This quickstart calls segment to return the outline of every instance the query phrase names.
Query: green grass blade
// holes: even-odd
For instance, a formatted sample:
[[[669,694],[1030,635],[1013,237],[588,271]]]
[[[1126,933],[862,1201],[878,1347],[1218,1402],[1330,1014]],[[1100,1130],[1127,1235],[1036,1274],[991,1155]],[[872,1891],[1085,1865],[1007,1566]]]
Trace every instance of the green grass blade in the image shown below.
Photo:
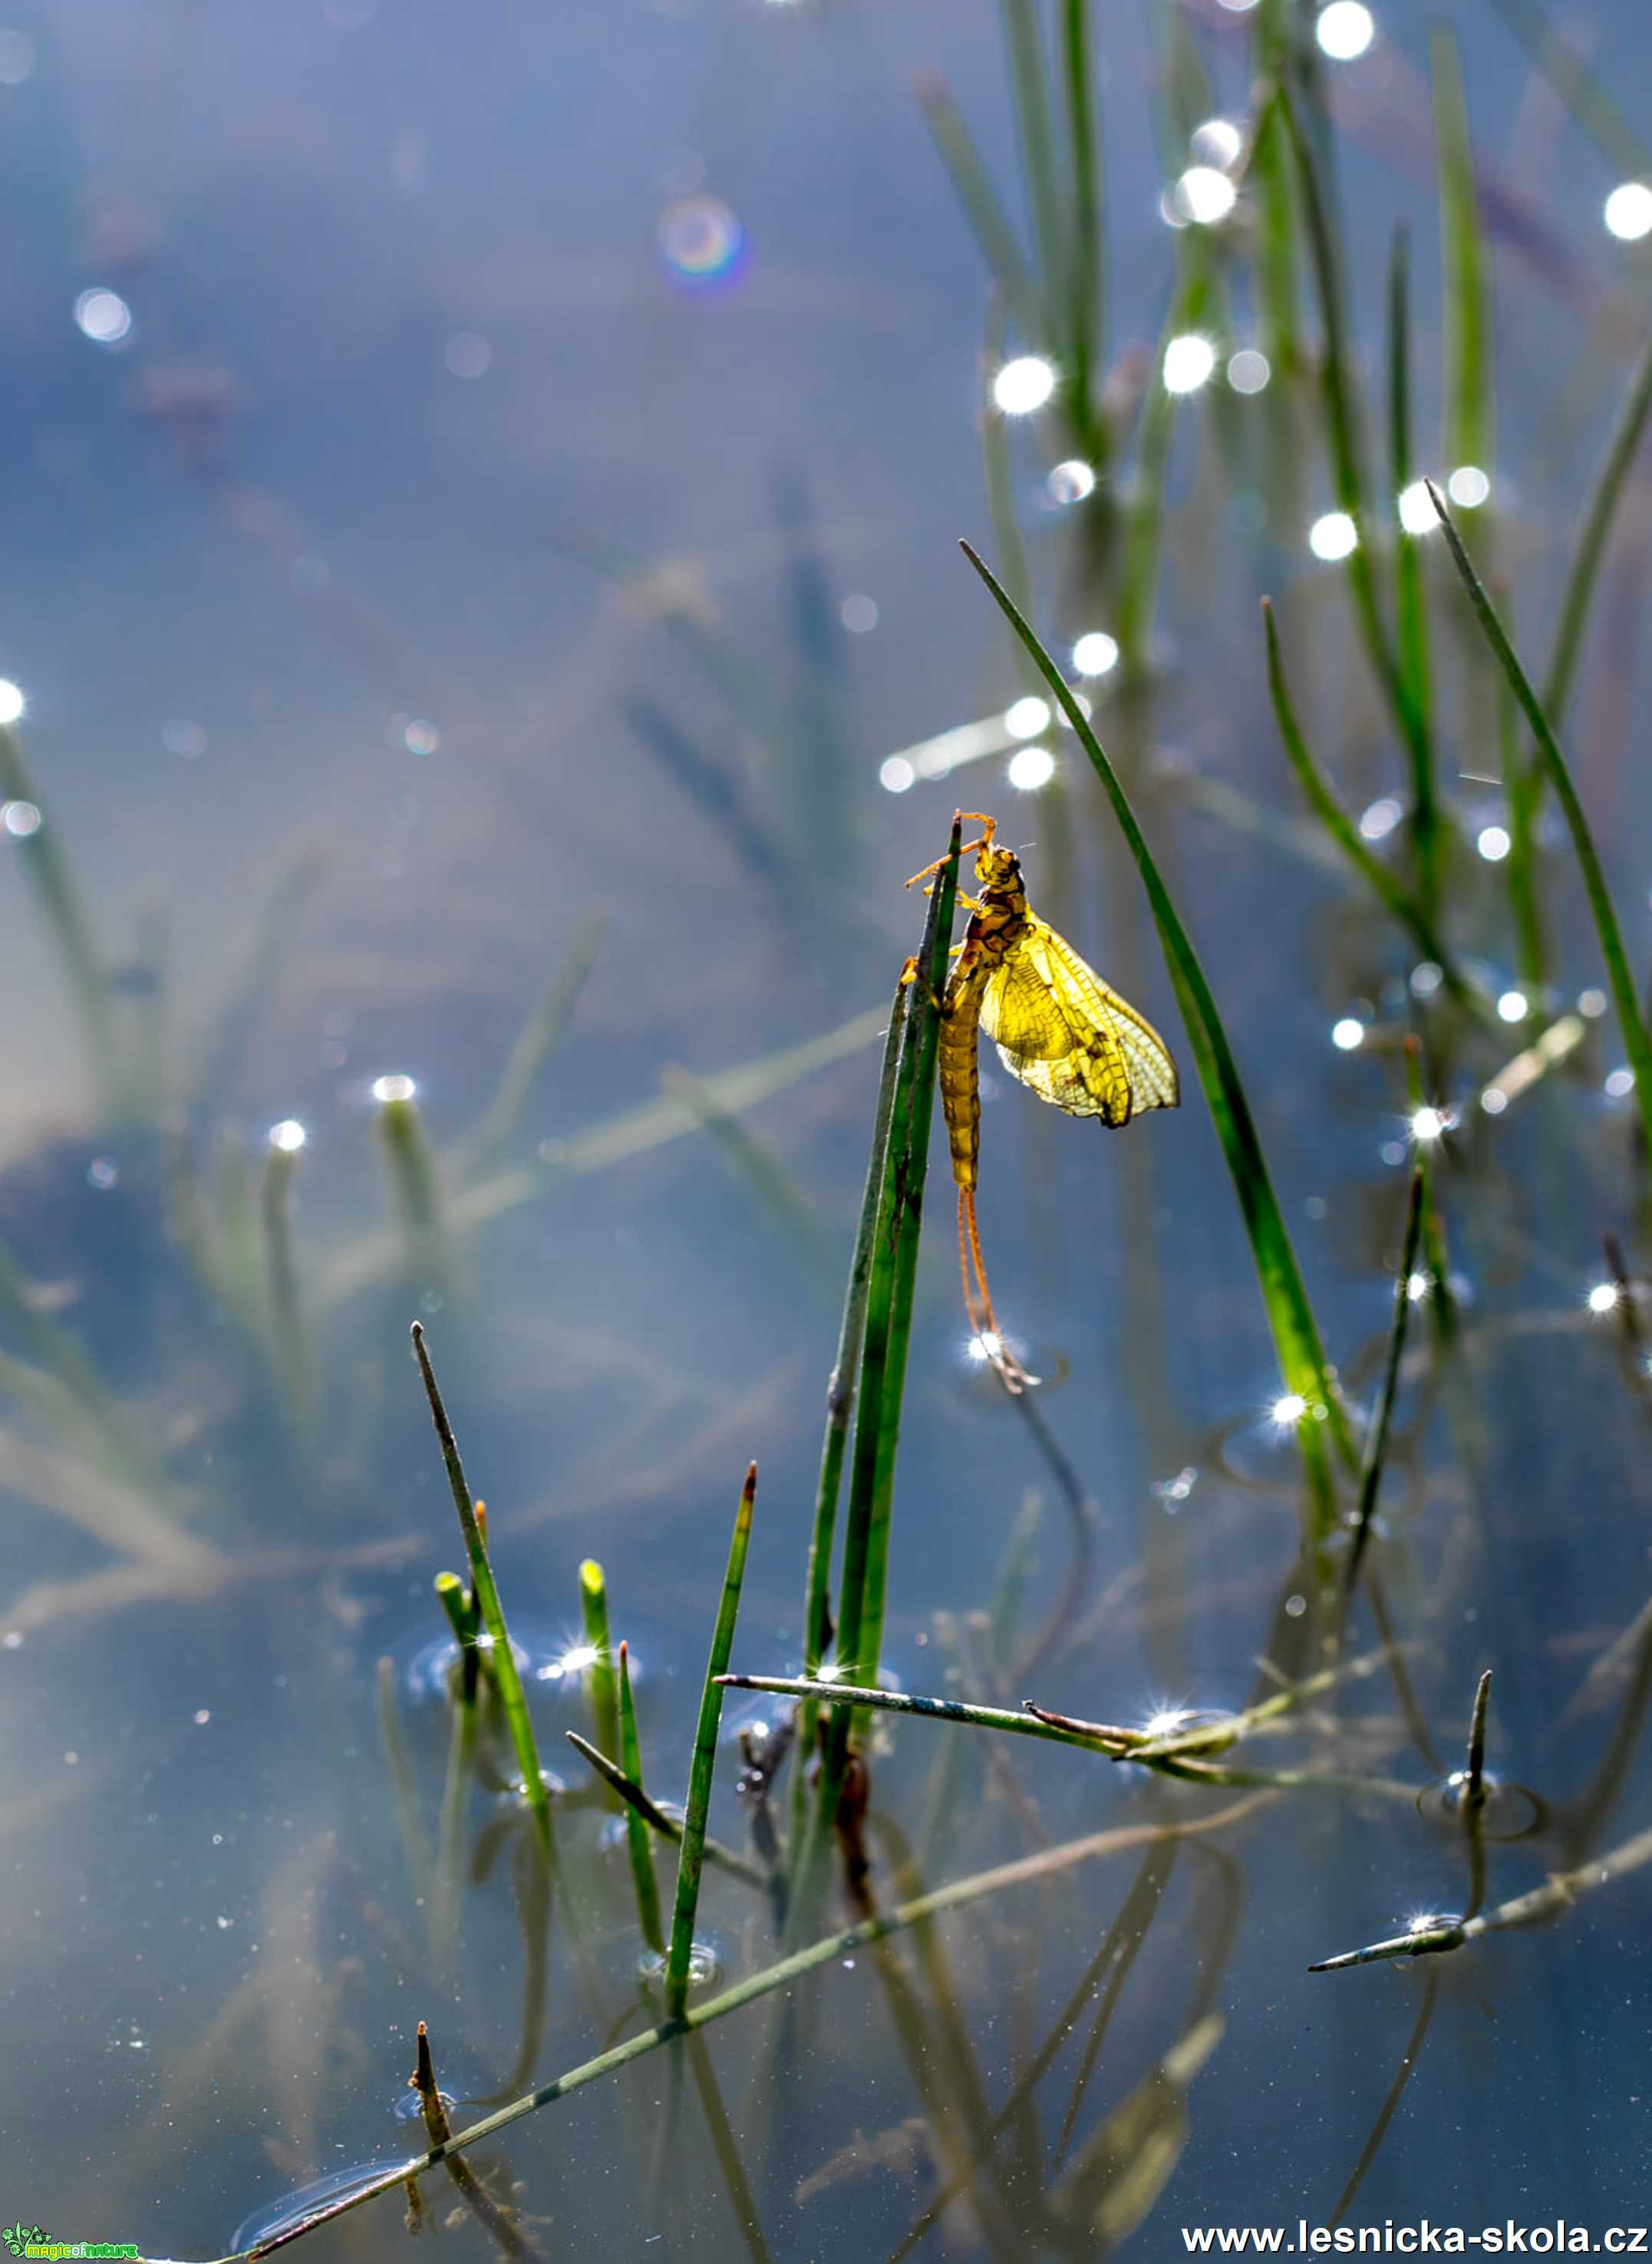
[[[1432,750],[1401,673],[1379,603],[1370,548],[1378,527],[1369,508],[1361,432],[1337,245],[1315,158],[1282,81],[1273,97],[1293,148],[1322,318],[1322,388],[1327,441],[1338,507],[1354,521],[1359,539],[1346,562],[1355,613],[1373,671],[1389,702],[1410,756],[1415,809],[1433,813]]]
[[[1424,1208],[1424,1170],[1419,1161],[1412,1175],[1401,1259],[1395,1282],[1395,1309],[1379,1398],[1368,1426],[1362,1459],[1357,1505],[1345,1572],[1342,1608],[1344,1622],[1356,1589],[1368,1543],[1386,1460],[1411,1301],[1409,1288],[1420,1246]]]
[[[1095,83],[1090,0],[1062,0],[1061,45],[1072,196],[1071,272],[1068,285],[1073,365],[1065,392],[1076,438],[1092,463],[1105,455],[1106,430],[1094,402],[1095,375],[1103,350],[1104,295],[1103,199],[1098,136],[1098,110]]]
[[[1353,1461],[1353,1440],[1272,1183],[1252,1114],[1214,996],[1120,782],[1082,709],[1036,635],[979,556],[965,543],[965,553],[1030,652],[1102,781],[1143,882],[1211,1114],[1234,1181],[1287,1390],[1327,1411],[1323,1423],[1345,1460]],[[1316,1420],[1310,1417],[1298,1433],[1316,1491],[1318,1517],[1325,1531],[1334,1513]]]
[[[828,1388],[826,1420],[808,1565],[805,1610],[805,1665],[811,1674],[819,1667],[830,1644],[830,1566],[844,1465],[865,1334],[874,1233],[886,1165],[898,1064],[910,986],[899,985],[892,1005],[877,1091],[872,1143],[833,1368]],[[794,1785],[803,1783],[804,1771],[794,1771]]]
[[[1541,759],[1566,819],[1592,914],[1627,1062],[1635,1079],[1635,1093],[1648,1155],[1652,1158],[1652,1048],[1641,1012],[1619,921],[1585,814],[1555,736],[1466,548],[1440,490],[1430,481],[1428,489],[1442,523],[1450,551],[1486,637],[1532,731]]]
[[[1265,105],[1257,123],[1248,171],[1257,184],[1259,208],[1256,284],[1262,313],[1262,344],[1272,372],[1287,386],[1303,366],[1299,297],[1298,200],[1289,136],[1276,101]],[[1257,37],[1260,47],[1268,40],[1268,0],[1258,11]]]
[[[726,1670],[732,1646],[753,1516],[757,1469],[754,1462],[748,1470],[737,1511],[700,1703],[680,1848],[664,1986],[665,2014],[668,2023],[680,2026],[686,2010],[694,1926],[704,1859],[705,1840],[722,1701],[722,1687],[718,1679]]]
[[[988,269],[1018,327],[1029,340],[1042,342],[1045,325],[1034,282],[982,157],[943,81],[927,73],[917,82],[917,96],[931,135]]]
[[[1493,1007],[1457,967],[1454,958],[1419,902],[1373,853],[1331,790],[1306,744],[1290,697],[1272,600],[1264,597],[1262,605],[1266,640],[1270,690],[1282,741],[1306,799],[1339,849],[1394,918],[1404,927],[1425,958],[1439,965],[1445,984],[1482,1027],[1495,1034],[1499,1028]]]
[[[1637,366],[1595,479],[1563,594],[1543,692],[1543,705],[1556,732],[1563,727],[1590,609],[1608,541],[1652,406],[1652,345],[1648,345]]]
[[[1182,275],[1165,318],[1152,378],[1138,418],[1133,472],[1126,511],[1116,624],[1121,665],[1127,677],[1141,678],[1148,667],[1170,446],[1182,396],[1173,395],[1163,383],[1163,350],[1170,338],[1200,325],[1211,297],[1209,265],[1204,246],[1196,244],[1181,249]]]
[[[1415,466],[1412,443],[1409,232],[1402,226],[1393,233],[1388,278],[1388,330],[1389,485],[1395,503],[1413,480]],[[1395,599],[1399,664],[1414,707],[1427,729],[1431,709],[1431,662],[1419,540],[1399,522],[1395,509]],[[1419,864],[1424,843],[1418,838]]]
[[[427,1349],[423,1324],[413,1323],[410,1336],[468,1556],[473,1590],[481,1620],[491,1641],[490,1665],[522,1780],[524,1794],[546,1855],[553,1845],[550,1801],[527,1704],[484,1536]]]
[[[1052,350],[1068,344],[1061,321],[1069,272],[1057,179],[1054,135],[1047,76],[1035,0],[1001,0],[1001,13],[1007,51],[1018,138],[1037,255],[1040,302],[1045,311],[1045,342]]]
[[[1449,469],[1467,464],[1490,471],[1494,454],[1489,279],[1483,246],[1460,59],[1455,35],[1444,23],[1431,29],[1429,47],[1438,170],[1445,347],[1444,461]]]
[[[656,1954],[664,1956],[665,1943],[652,1841],[645,1818],[628,1802],[625,1807],[628,1853],[642,1938]],[[619,1648],[619,1707],[620,1758],[627,1780],[642,1789],[642,1757],[628,1661],[628,1646],[623,1640]]]
[[[896,1460],[911,1326],[935,1089],[941,1012],[958,882],[960,825],[955,816],[947,856],[936,878],[906,1024],[902,1078],[898,1082],[878,1230],[871,1303],[878,1302],[878,1267],[888,1256],[887,1324],[876,1364],[875,1398],[871,1368],[864,1363],[846,1530],[839,1658],[852,1664],[859,1680],[875,1683],[880,1656]],[[859,1556],[861,1578],[851,1578],[851,1549]],[[873,1336],[869,1318],[866,1349],[871,1352]]]
[[[611,1632],[605,1573],[600,1563],[588,1557],[579,1567],[581,1615],[586,1646],[595,1654],[586,1673],[595,1740],[605,1753],[620,1752],[620,1699],[618,1677]]]

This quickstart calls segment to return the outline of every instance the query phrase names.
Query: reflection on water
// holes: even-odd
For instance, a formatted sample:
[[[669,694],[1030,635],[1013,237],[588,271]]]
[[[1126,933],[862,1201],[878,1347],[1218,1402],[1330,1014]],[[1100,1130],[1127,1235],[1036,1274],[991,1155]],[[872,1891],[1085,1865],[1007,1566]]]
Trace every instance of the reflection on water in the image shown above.
[[[1106,112],[1106,287],[1083,301],[1062,81],[1041,127],[995,19],[926,3],[866,25],[829,6],[689,5],[558,23],[508,9],[463,36],[368,0],[242,11],[111,0],[0,28],[2,386],[13,439],[0,631],[0,1595],[11,2211],[56,2237],[204,2257],[237,2250],[359,2190],[424,2143],[404,2086],[422,2020],[457,2126],[574,2079],[479,2144],[482,2201],[438,2169],[417,2206],[466,2253],[781,2259],[1181,2253],[1180,2225],[1634,2217],[1652,1667],[1643,1462],[1652,1367],[1635,1080],[1562,826],[1452,584],[1424,474],[1444,475],[1526,654],[1540,662],[1583,501],[1638,343],[1634,257],[1648,200],[1613,92],[1648,62],[1646,26],[1583,10],[1577,83],[1489,18],[1460,27],[1482,259],[1495,272],[1495,420],[1460,318],[1474,285],[1435,149],[1456,148],[1439,42],[1403,0],[1316,11],[1289,81],[1315,135],[1335,132],[1351,400],[1363,381],[1369,502],[1327,446],[1312,246],[1267,263],[1280,183],[1257,129],[1270,22],[1290,11],[1093,11]],[[888,1005],[919,912],[900,881],[943,846],[953,795],[1015,814],[1037,901],[1172,1036],[1187,1105],[1115,1139],[983,1077],[982,1201],[1009,1346],[1043,1382],[1025,1404],[960,1330],[946,1208],[919,1270],[892,1524],[880,1709],[810,1903],[806,1855],[828,1731],[777,1693],[730,1694],[719,1730],[689,2004],[714,2018],[667,2047],[656,2035],[702,1673],[734,1495],[754,1455],[764,1469],[733,1665],[843,1679],[803,1585],[827,1394]],[[1193,935],[1232,1042],[1338,1389],[1282,1374],[1135,871],[1048,687],[1023,672],[951,541],[967,532],[1078,678]],[[1589,634],[1554,696],[1642,976],[1639,489],[1604,550]],[[468,1572],[406,1328],[424,1317],[477,1490],[551,1796],[549,1859],[521,1798],[522,1767],[485,1635],[467,1670],[431,1586]],[[1323,826],[1279,751],[1254,600],[1277,594],[1289,677],[1344,815]],[[1395,671],[1419,687],[1443,818],[1427,869]],[[311,2236],[310,2254],[378,2255],[411,2207],[402,2188]],[[1409,432],[1384,396],[1397,347],[1389,224],[1411,223]],[[635,1718],[621,1715],[612,1659],[581,1615],[598,1558]],[[1430,1173],[1415,1261],[1400,1284],[1406,1181]],[[1359,609],[1372,585],[1392,667],[1372,667]],[[1493,1665],[1483,1766],[1468,1752],[1471,1701]]]

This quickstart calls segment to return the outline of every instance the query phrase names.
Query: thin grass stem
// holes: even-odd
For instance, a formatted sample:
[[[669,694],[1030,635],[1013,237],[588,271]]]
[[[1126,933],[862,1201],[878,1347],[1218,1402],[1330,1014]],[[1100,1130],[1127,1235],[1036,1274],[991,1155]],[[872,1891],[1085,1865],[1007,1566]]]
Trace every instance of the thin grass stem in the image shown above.
[[[721,1681],[732,1647],[753,1517],[757,1466],[750,1465],[739,1501],[699,1708],[680,1848],[664,1984],[664,2003],[668,2024],[681,2026],[687,2005],[694,1926],[704,1857],[706,1833],[722,1702]]]
[[[1566,819],[1592,914],[1627,1058],[1635,1078],[1635,1094],[1648,1157],[1652,1157],[1652,1052],[1616,913],[1587,819],[1558,741],[1466,548],[1440,490],[1431,481],[1428,490],[1443,526],[1451,554],[1488,641],[1532,731],[1547,773]]]
[[[1424,958],[1440,966],[1442,978],[1455,998],[1490,1033],[1499,1027],[1489,1000],[1463,974],[1422,902],[1374,855],[1333,793],[1305,742],[1291,699],[1272,599],[1261,599],[1266,642],[1269,687],[1282,742],[1305,798],[1348,862],[1371,889],[1392,917],[1403,926]]]
[[[653,1847],[647,1822],[640,1810],[627,1801],[624,1809],[628,1853],[641,1935],[652,1952],[663,1956],[665,1944]],[[642,1786],[642,1757],[628,1661],[628,1644],[622,1640],[619,1647],[619,1706],[620,1757],[627,1779],[640,1789]]]
[[[620,1690],[610,1625],[605,1573],[599,1562],[587,1557],[579,1567],[581,1615],[586,1647],[594,1654],[586,1673],[595,1742],[607,1753],[620,1752]]]
[[[1344,1584],[1341,1613],[1344,1629],[1367,1549],[1387,1455],[1410,1306],[1409,1287],[1420,1244],[1424,1206],[1424,1172],[1420,1160],[1412,1173],[1401,1259],[1395,1286],[1395,1307],[1379,1397],[1367,1430],[1360,1471],[1356,1508]]]
[[[433,1372],[422,1323],[411,1324],[410,1336],[469,1560],[473,1592],[481,1620],[490,1639],[490,1665],[522,1780],[522,1789],[547,1862],[554,1842],[549,1792],[540,1760],[532,1722],[476,1504],[469,1490],[455,1439]]]

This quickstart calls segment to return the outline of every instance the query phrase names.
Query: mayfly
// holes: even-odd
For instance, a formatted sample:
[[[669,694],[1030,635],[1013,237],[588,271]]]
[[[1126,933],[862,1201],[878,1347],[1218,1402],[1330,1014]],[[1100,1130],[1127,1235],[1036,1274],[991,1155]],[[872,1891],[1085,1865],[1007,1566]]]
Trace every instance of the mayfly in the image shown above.
[[[974,853],[980,896],[959,896],[971,914],[941,1005],[938,1078],[959,1201],[960,1260],[966,1308],[982,1347],[1013,1391],[1032,1382],[1009,1352],[995,1317],[982,1258],[975,1209],[980,1113],[976,1030],[994,1040],[1004,1068],[1043,1099],[1071,1114],[1097,1117],[1109,1128],[1120,1128],[1142,1111],[1178,1105],[1177,1071],[1163,1041],[1146,1020],[1109,987],[1047,924],[1029,910],[1018,857],[995,844],[996,821],[982,812],[959,814],[983,826],[982,835],[960,853]],[[938,870],[944,858],[911,878],[909,888]]]

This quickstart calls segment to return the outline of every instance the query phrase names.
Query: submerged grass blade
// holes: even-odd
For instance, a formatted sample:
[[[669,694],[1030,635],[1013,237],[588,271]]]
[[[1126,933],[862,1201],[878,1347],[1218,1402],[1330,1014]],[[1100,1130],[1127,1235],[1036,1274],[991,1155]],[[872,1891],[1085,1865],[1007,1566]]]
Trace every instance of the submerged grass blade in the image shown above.
[[[1327,1429],[1344,1459],[1353,1460],[1352,1437],[1272,1183],[1250,1109],[1214,996],[1121,784],[1083,710],[1038,638],[976,553],[966,543],[964,552],[1025,643],[1101,780],[1143,882],[1207,1102],[1235,1187],[1287,1390],[1326,1411],[1323,1421],[1309,1419],[1299,1430],[1315,1489],[1320,1531],[1328,1533],[1335,1511],[1321,1438]]]
[[[459,1144],[453,1161],[454,1177],[473,1175],[493,1166],[517,1131],[535,1083],[568,1029],[597,956],[605,923],[601,914],[581,921],[540,1003],[516,1041],[494,1098],[475,1129]]]
[[[1105,452],[1106,428],[1094,404],[1094,377],[1103,350],[1104,296],[1102,179],[1098,144],[1098,110],[1094,76],[1090,0],[1063,0],[1061,36],[1071,179],[1072,216],[1070,231],[1071,272],[1067,286],[1071,323],[1072,371],[1066,395],[1076,438],[1091,461]]]
[[[447,1241],[438,1168],[417,1101],[409,1088],[408,1092],[380,1101],[377,1123],[399,1219],[404,1262],[410,1274],[424,1283],[440,1278],[445,1272]]]
[[[1430,481],[1428,489],[1443,526],[1451,554],[1488,641],[1532,731],[1541,759],[1566,819],[1592,913],[1627,1062],[1635,1078],[1635,1093],[1648,1155],[1652,1157],[1652,1047],[1641,1014],[1619,921],[1585,814],[1555,735],[1472,562],[1440,490]]]
[[[677,2040],[685,2028],[698,2031],[858,1950],[991,1896],[1061,1876],[1084,1863],[1168,1840],[1204,1836],[1237,1825],[1268,1804],[1270,1795],[1254,1793],[1207,1815],[1179,1823],[1126,1825],[1047,1848],[950,1884],[813,1942],[671,2021],[663,2021],[554,2079],[418,2156],[364,2180],[362,2185],[247,2249],[216,2260],[214,2264],[254,2264],[436,2166],[455,2152],[473,2147],[525,2118]],[[1616,1854],[1619,1867],[1627,1869],[1631,1851],[1639,1861],[1652,1861],[1652,1832],[1648,1832],[1643,1854],[1638,1842]]]
[[[490,1664],[523,1783],[523,1790],[544,1853],[548,1857],[552,1845],[552,1818],[548,1790],[540,1760],[532,1723],[475,1501],[469,1490],[454,1435],[437,1384],[422,1323],[411,1324],[410,1336],[467,1553],[476,1607],[490,1640]]]
[[[308,1431],[314,1397],[314,1368],[298,1292],[297,1273],[292,1244],[293,1185],[300,1153],[271,1142],[261,1186],[260,1205],[263,1227],[271,1358],[275,1375],[300,1433]]]
[[[1641,359],[1620,410],[1590,492],[1562,597],[1542,696],[1544,708],[1555,731],[1563,727],[1590,606],[1607,545],[1652,406],[1652,347],[1649,344]]]
[[[1411,1301],[1409,1288],[1421,1240],[1424,1205],[1424,1170],[1420,1161],[1413,1171],[1401,1260],[1395,1283],[1395,1315],[1390,1329],[1382,1384],[1368,1430],[1363,1455],[1354,1524],[1348,1556],[1342,1604],[1344,1624],[1353,1597],[1368,1542],[1386,1458]]]
[[[1445,349],[1444,462],[1449,467],[1488,467],[1494,461],[1491,333],[1489,286],[1460,59],[1456,36],[1446,24],[1438,21],[1431,30],[1429,48],[1438,170]]]
[[[1493,1007],[1463,975],[1419,899],[1374,855],[1333,793],[1307,745],[1295,715],[1285,674],[1281,648],[1272,599],[1261,600],[1265,633],[1270,692],[1282,741],[1305,798],[1333,841],[1390,913],[1407,931],[1424,957],[1438,966],[1447,988],[1485,1028],[1495,1033],[1498,1026]]]
[[[943,80],[927,73],[918,79],[916,94],[938,153],[957,194],[984,262],[1018,329],[1031,340],[1042,340],[1044,324],[1039,306],[1037,288],[981,155]]]
[[[1000,0],[1019,145],[1036,248],[1045,344],[1052,348],[1068,344],[1059,319],[1066,301],[1069,270],[1057,181],[1055,143],[1047,69],[1035,0]]]
[[[731,1652],[752,1522],[757,1469],[754,1462],[749,1469],[738,1506],[699,1714],[680,1850],[664,1986],[665,2014],[668,2023],[680,2026],[686,2010],[694,1926],[704,1856],[705,1840],[722,1701],[721,1677]]]
[[[27,874],[34,887],[78,1006],[91,1068],[98,1092],[106,1105],[118,1089],[107,971],[98,949],[91,926],[48,811],[31,833],[20,831],[11,838],[12,853],[23,856]],[[41,802],[15,732],[0,724],[0,800],[26,803],[38,811]]]
[[[1409,231],[1396,227],[1392,242],[1388,280],[1388,334],[1389,485],[1396,500],[1410,486],[1415,471],[1412,443]],[[1431,664],[1427,619],[1418,538],[1399,521],[1396,510],[1395,556],[1395,607],[1399,665],[1414,707],[1427,726],[1431,711]],[[1419,862],[1424,842],[1418,838]]]

